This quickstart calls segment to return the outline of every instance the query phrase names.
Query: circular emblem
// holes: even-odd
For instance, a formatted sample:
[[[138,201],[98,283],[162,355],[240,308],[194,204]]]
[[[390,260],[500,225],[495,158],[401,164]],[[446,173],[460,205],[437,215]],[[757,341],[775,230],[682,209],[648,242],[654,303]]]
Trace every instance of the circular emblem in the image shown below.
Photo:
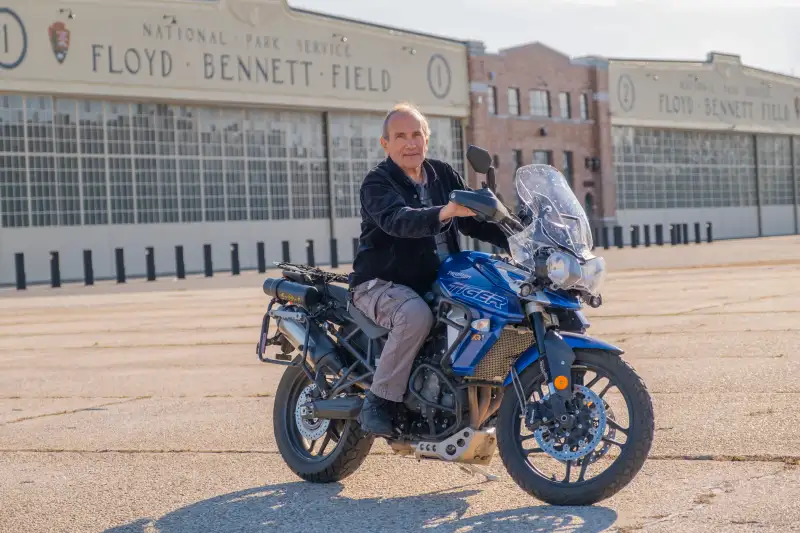
[[[0,10],[0,69],[12,70],[21,64],[26,56],[28,43],[26,30],[22,20],[14,11],[9,8],[3,7]]]
[[[618,94],[618,99],[620,106],[624,111],[628,112],[633,109],[635,101],[635,86],[629,75],[625,74],[619,78],[617,90]]]
[[[445,98],[449,93],[451,86],[452,79],[450,67],[445,58],[439,54],[435,54],[430,57],[427,69],[427,75],[430,89],[435,96],[440,99]]]

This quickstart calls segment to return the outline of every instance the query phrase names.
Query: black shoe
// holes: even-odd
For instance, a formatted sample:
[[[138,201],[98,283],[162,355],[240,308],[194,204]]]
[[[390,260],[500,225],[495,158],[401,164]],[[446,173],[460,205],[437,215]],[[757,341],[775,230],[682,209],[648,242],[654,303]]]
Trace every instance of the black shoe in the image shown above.
[[[391,401],[378,397],[368,390],[359,415],[358,420],[363,431],[380,436],[391,436],[393,431]]]

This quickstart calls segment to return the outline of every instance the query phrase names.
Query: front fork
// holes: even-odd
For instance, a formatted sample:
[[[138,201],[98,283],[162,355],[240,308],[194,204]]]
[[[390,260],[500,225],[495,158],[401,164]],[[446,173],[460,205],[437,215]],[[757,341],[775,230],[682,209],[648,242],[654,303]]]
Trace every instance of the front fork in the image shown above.
[[[550,395],[552,399],[561,398],[562,401],[550,401],[555,417],[560,417],[567,414],[566,403],[572,400],[574,395],[571,368],[576,358],[572,349],[554,329],[547,330],[543,305],[532,302],[529,302],[526,307],[533,329],[534,337],[539,355],[539,365]],[[527,403],[523,388],[516,370],[512,368],[512,380],[524,412]]]

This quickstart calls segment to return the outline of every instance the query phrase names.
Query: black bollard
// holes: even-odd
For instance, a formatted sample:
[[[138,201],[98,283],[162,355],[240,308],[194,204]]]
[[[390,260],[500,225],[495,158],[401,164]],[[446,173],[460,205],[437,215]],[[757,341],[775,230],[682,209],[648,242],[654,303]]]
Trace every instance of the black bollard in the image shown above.
[[[154,247],[146,247],[146,259],[147,281],[155,281],[156,279],[155,263],[154,256]]]
[[[684,223],[682,227],[683,229],[682,234],[683,232],[683,244],[688,244],[689,242],[688,228],[688,224]]]
[[[359,238],[353,238],[353,260],[354,262],[358,252],[359,246]]]
[[[83,251],[84,274],[85,282],[85,286],[90,286],[94,284],[94,276],[92,258],[92,251],[89,249]]]
[[[213,273],[212,250],[210,244],[204,244],[204,265],[205,277],[213,277]]]
[[[51,283],[51,287],[57,288],[61,286],[61,281],[59,259],[59,252],[55,251],[51,251],[50,254]]]
[[[473,246],[472,250],[475,251],[479,251],[480,249],[480,243],[478,239],[473,238],[473,242],[472,246]]]
[[[116,248],[115,252],[116,267],[117,283],[126,283],[126,278],[124,262],[124,252],[123,248]]]
[[[695,238],[695,242],[696,244],[700,244],[702,239],[701,238],[701,234],[700,223],[695,223],[694,226]]]
[[[240,267],[239,252],[238,243],[231,243],[231,269],[232,275],[240,275]]]
[[[623,229],[622,227],[618,225],[614,227],[614,237],[615,245],[619,248],[623,248],[624,245],[623,240]]]
[[[339,265],[338,260],[338,248],[337,239],[333,238],[330,241],[330,246],[331,268],[338,268]]]
[[[644,230],[644,241],[645,247],[651,247],[650,227],[649,225],[645,225],[643,226]]]
[[[26,290],[26,278],[24,262],[24,253],[15,253],[16,282],[16,286],[17,290]]]
[[[283,262],[288,263],[290,262],[290,245],[289,241],[282,241],[282,250]]]
[[[671,245],[676,245],[680,243],[680,225],[676,224],[672,225],[674,232],[673,231],[672,241]]]
[[[315,266],[314,245],[314,241],[311,239],[306,240],[307,261],[307,265],[313,267]]]
[[[712,223],[707,221],[706,225],[707,239],[707,243],[711,243],[712,241]]]
[[[635,225],[631,227],[631,238],[630,236],[631,247],[634,248],[638,247],[639,243],[639,226]]]
[[[176,269],[176,275],[177,279],[185,279],[185,268],[184,253],[183,246],[179,245],[175,245]]]
[[[610,245],[609,233],[609,229],[606,225],[602,229],[602,242],[604,249],[609,249]]]
[[[263,274],[266,270],[265,249],[264,242],[257,242],[257,252],[258,272]]]
[[[659,246],[663,246],[664,243],[663,226],[662,224],[658,224],[656,225],[655,226],[655,236],[656,244]]]

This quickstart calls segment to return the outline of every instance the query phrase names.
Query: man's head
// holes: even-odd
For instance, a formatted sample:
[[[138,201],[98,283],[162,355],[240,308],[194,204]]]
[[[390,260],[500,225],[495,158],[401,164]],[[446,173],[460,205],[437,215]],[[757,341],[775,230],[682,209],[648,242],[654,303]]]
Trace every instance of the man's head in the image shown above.
[[[424,115],[415,107],[409,104],[403,103],[393,107],[386,116],[383,126],[383,133],[381,139],[381,143],[387,155],[399,166],[405,171],[411,173],[420,167],[427,154],[430,131],[428,122]]]

